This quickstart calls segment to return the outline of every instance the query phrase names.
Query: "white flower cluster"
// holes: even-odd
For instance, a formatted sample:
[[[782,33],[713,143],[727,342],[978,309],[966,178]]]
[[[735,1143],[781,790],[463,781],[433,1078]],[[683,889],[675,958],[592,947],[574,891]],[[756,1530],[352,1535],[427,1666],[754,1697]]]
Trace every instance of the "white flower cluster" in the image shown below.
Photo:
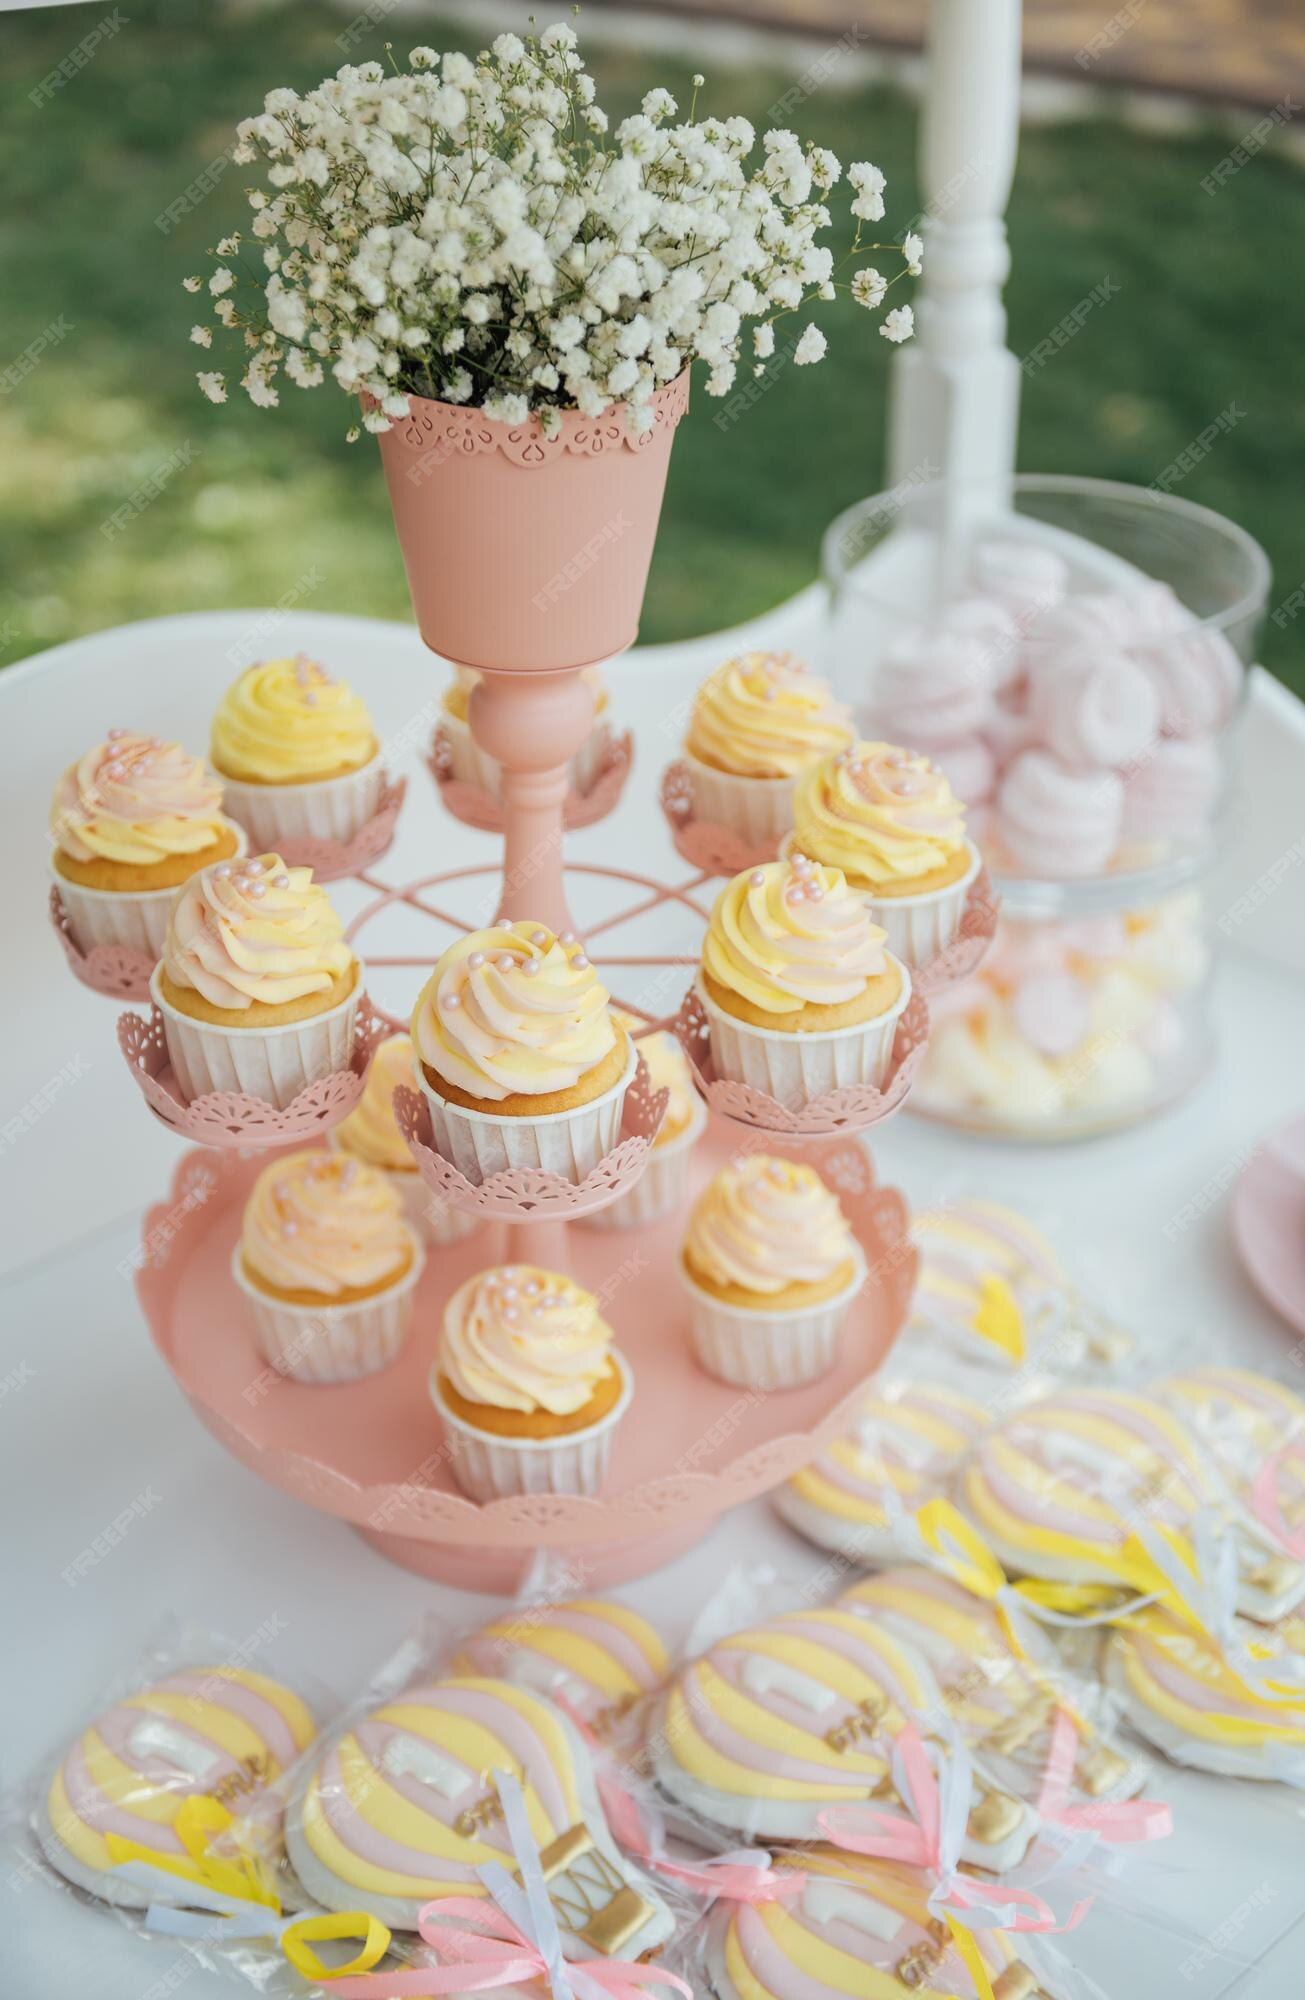
[[[773,320],[836,293],[834,253],[816,240],[832,221],[825,200],[843,171],[834,155],[780,129],[765,134],[755,166],[755,133],[745,118],[679,121],[670,93],[655,88],[611,136],[568,25],[525,38],[503,33],[479,59],[414,48],[407,70],[389,76],[377,62],[346,67],[304,97],[287,88],[269,92],[262,114],[240,124],[236,160],[265,162],[267,187],[251,190],[252,230],[265,270],[238,278],[241,238],[223,238],[207,288],[215,318],[245,344],[244,390],[257,405],[276,404],[278,376],[306,389],[331,376],[348,395],[362,398],[371,431],[407,413],[409,394],[482,407],[489,418],[518,424],[533,410],[552,431],[566,408],[594,417],[624,401],[636,429],[648,426],[652,396],[695,358],[706,365],[708,394],[728,393],[744,352],[755,369],[774,349]],[[849,257],[863,246],[860,220],[883,216],[883,175],[862,162],[848,169],[856,231]],[[864,270],[844,289],[876,311],[891,281]],[[824,354],[825,335],[808,325],[792,357],[805,364]],[[902,339],[910,330],[910,307],[888,315],[880,330]],[[225,376],[204,371],[199,385],[214,402],[226,399]],[[208,329],[195,327],[190,338],[207,347]],[[903,265],[918,269],[917,239]]]

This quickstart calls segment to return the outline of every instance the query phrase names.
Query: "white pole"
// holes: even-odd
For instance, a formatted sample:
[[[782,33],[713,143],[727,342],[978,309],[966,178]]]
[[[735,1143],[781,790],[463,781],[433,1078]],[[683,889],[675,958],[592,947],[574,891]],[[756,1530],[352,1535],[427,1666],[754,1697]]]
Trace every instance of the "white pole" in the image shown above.
[[[895,358],[889,425],[890,484],[918,483],[931,467],[938,478],[966,483],[949,496],[945,511],[947,560],[938,584],[951,589],[967,520],[1001,506],[1015,462],[1020,369],[1005,345],[1006,323],[1001,294],[1010,263],[1004,219],[1018,146],[1021,0],[932,0],[920,157],[925,261],[917,296],[917,335]]]

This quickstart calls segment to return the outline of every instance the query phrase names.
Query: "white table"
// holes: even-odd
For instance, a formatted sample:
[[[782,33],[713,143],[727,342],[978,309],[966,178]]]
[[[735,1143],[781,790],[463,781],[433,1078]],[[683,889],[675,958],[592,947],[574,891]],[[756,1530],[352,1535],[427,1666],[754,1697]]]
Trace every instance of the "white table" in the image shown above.
[[[290,1672],[311,1668],[346,1694],[419,1616],[436,1613],[455,1629],[487,1614],[489,1602],[435,1587],[384,1563],[337,1521],[311,1512],[232,1463],[190,1414],[149,1345],[128,1275],[141,1207],[164,1189],[178,1146],[150,1120],[116,1053],[113,1004],[80,989],[66,972],[44,915],[45,811],[56,772],[112,723],[141,726],[202,746],[218,692],[248,658],[305,646],[365,691],[385,740],[406,739],[410,795],[384,876],[400,880],[494,853],[494,843],[447,820],[415,758],[429,732],[443,676],[410,629],[347,618],[236,613],[157,620],[60,647],[0,676],[0,737],[9,747],[9,866],[0,877],[0,934],[7,939],[7,1036],[0,1056],[1,1268],[9,1272],[0,1373],[0,1464],[5,1485],[6,1671],[0,1774],[11,1785],[83,1724],[165,1615],[197,1620],[236,1643],[275,1622],[274,1657]],[[1221,912],[1285,856],[1278,884],[1239,926],[1216,990],[1225,1051],[1217,1074],[1167,1118],[1076,1150],[1013,1149],[961,1139],[903,1117],[874,1146],[880,1173],[918,1203],[969,1187],[1003,1196],[1045,1221],[1077,1269],[1138,1331],[1158,1362],[1225,1352],[1284,1373],[1303,1358],[1236,1266],[1226,1230],[1226,1192],[1236,1165],[1265,1130],[1295,1108],[1305,1082],[1299,1043],[1305,985],[1305,871],[1290,851],[1301,836],[1305,711],[1259,676],[1243,738],[1255,811],[1241,814],[1213,908]],[[1301,1992],[1303,1814],[1299,1795],[1163,1772],[1180,1821],[1148,1896],[1156,1922],[1098,1917],[1067,1942],[1112,2000],[1291,2000]],[[35,1879],[7,1898],[9,1958],[0,1991],[33,2000],[86,1991],[103,2000],[209,1999],[239,1988]],[[742,633],[636,654],[612,672],[614,720],[636,726],[639,762],[617,815],[573,840],[574,856],[674,875],[679,870],[653,801],[657,774],[676,746],[686,696]],[[733,1565],[769,1564],[799,1584],[817,1559],[759,1504],[736,1511],[696,1551],[624,1593],[676,1636]],[[118,1510],[147,1490],[156,1496],[110,1553],[72,1587],[60,1572]],[[745,630],[748,641],[815,645],[818,608],[809,593]],[[1195,1227],[1177,1220],[1194,1199],[1209,1210]]]

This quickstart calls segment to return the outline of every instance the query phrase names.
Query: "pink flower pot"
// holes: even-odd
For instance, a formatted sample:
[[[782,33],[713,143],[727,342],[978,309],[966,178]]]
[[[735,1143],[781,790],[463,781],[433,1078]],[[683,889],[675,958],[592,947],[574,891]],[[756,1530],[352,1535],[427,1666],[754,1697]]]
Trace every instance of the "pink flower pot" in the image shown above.
[[[688,370],[656,395],[651,430],[631,435],[622,404],[595,420],[567,411],[556,436],[547,439],[534,417],[521,427],[490,422],[482,412],[414,396],[408,414],[378,439],[416,618],[424,641],[443,657],[460,664],[500,672],[559,671],[608,659],[634,642],[659,518],[675,429],[688,406]]]

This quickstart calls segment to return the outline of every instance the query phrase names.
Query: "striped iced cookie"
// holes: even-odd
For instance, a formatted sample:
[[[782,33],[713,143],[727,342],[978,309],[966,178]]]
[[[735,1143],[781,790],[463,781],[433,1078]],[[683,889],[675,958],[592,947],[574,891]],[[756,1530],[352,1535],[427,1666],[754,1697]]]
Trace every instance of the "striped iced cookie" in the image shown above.
[[[716,1904],[708,1928],[706,1955],[711,1988],[719,2000],[891,2000],[908,2000],[922,1992],[962,2000],[979,2000],[980,1990],[942,1922],[933,1918],[927,1906],[932,1880],[916,1869],[820,1846],[791,1857],[777,1856],[776,1866],[800,1870],[806,1878],[798,1895],[758,1904]],[[1016,1957],[1008,1934],[990,1930],[976,1934],[974,1942],[995,2000],[1052,2000],[1029,1966]]]
[[[274,1824],[280,1812],[265,1790],[313,1740],[317,1725],[300,1697],[265,1676],[223,1665],[178,1671],[144,1691],[124,1697],[96,1719],[70,1747],[55,1774],[37,1816],[37,1832],[45,1855],[62,1876],[105,1900],[127,1906],[186,1901],[184,1876],[175,1875],[176,1892],[169,1891],[166,1863],[185,1864],[188,1850],[173,1825],[187,1800],[214,1800],[235,1816]],[[113,1872],[123,1854],[119,1840],[149,1850],[164,1873],[150,1887],[142,1887]]]
[[[937,1686],[923,1658],[895,1638],[847,1609],[835,1606],[790,1612],[723,1640],[681,1670],[670,1683],[648,1738],[659,1787],[676,1803],[723,1829],[766,1841],[819,1839],[821,1810],[891,1794],[891,1741],[908,1719],[925,1717],[940,1704]],[[985,1790],[971,1811],[964,1857],[986,1868],[1007,1868],[1023,1854],[1032,1832],[1032,1815],[1018,1801],[995,1790]]]
[[[607,1599],[577,1599],[560,1602],[526,1605],[486,1625],[463,1642],[450,1665],[452,1673],[500,1677],[559,1700],[599,1734],[663,1684],[670,1668],[665,1648],[649,1621],[624,1605]]]
[[[650,1885],[625,1862],[609,1833],[597,1793],[590,1750],[574,1724],[544,1697],[500,1679],[466,1675],[414,1688],[374,1709],[327,1741],[287,1812],[286,1837],[291,1860],[309,1895],[330,1910],[366,1910],[394,1928],[415,1930],[421,1906],[436,1897],[486,1895],[477,1870],[491,1862],[514,1864],[494,1774],[507,1772],[519,1781],[561,1929],[575,1953],[636,1957],[663,1944],[675,1928],[670,1913]]]
[[[904,1553],[885,1507],[884,1494],[887,1487],[908,1514],[943,1489],[962,1457],[989,1421],[988,1413],[976,1401],[939,1386],[911,1383],[879,1390],[865,1398],[856,1426],[775,1491],[772,1504],[791,1526],[820,1546],[863,1562],[891,1561]]]
[[[1225,1775],[1290,1782],[1305,1787],[1305,1692],[1298,1701],[1266,1700],[1242,1678],[1211,1639],[1154,1605],[1135,1614],[1104,1643],[1103,1676],[1139,1733],[1178,1763]],[[1259,1626],[1245,1625],[1243,1635],[1249,1646],[1287,1647]],[[1298,1673],[1302,1664],[1298,1654],[1292,1663]]]
[[[1058,1701],[1069,1697],[1054,1654],[1030,1623],[1024,1657],[1014,1650],[996,1609],[934,1569],[915,1567],[887,1570],[863,1580],[841,1595],[839,1605],[867,1618],[921,1654],[928,1661],[946,1709],[984,1769],[1014,1795],[1035,1801],[1043,1785]],[[1070,1803],[1131,1797],[1144,1781],[1144,1771],[1094,1728],[1079,1736]]]

